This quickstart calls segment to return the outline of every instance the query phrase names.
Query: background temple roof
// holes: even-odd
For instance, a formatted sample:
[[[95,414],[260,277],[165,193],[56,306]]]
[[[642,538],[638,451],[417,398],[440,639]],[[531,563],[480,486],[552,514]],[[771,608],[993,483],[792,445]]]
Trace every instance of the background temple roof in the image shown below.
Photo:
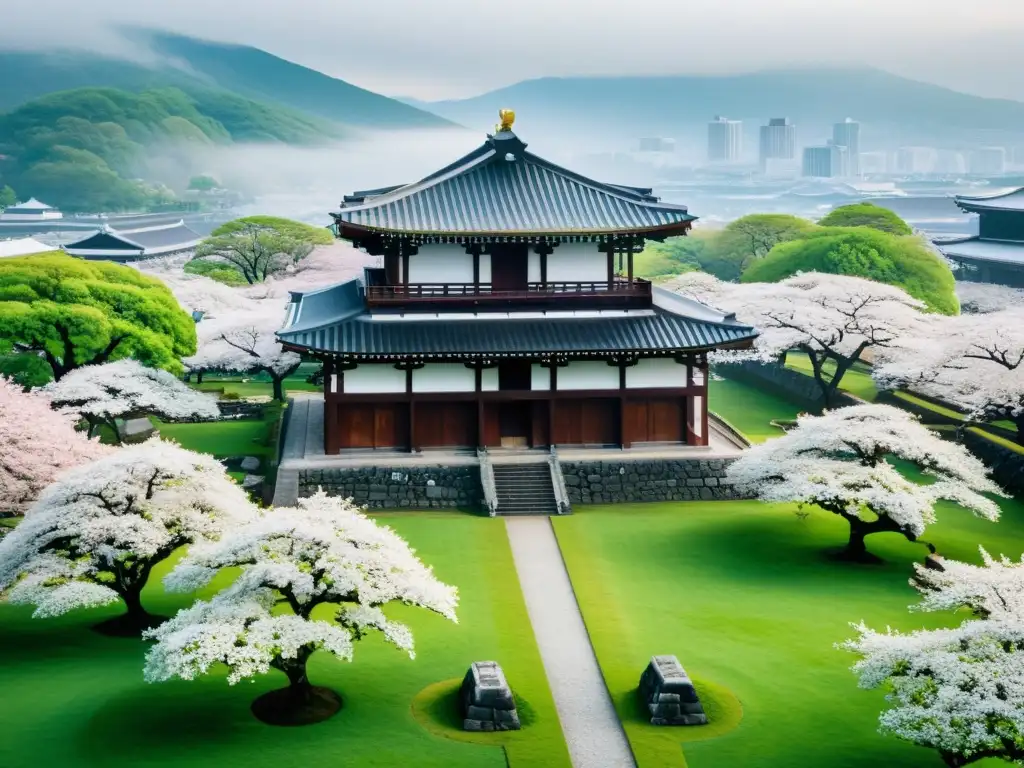
[[[994,210],[1024,211],[1024,187],[989,196],[970,196],[960,195],[953,197],[956,204],[963,210],[971,212]]]

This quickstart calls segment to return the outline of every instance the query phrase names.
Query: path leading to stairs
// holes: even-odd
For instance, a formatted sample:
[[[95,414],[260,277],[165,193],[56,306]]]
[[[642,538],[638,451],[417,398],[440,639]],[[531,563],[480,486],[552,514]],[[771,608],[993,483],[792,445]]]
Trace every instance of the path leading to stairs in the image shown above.
[[[598,666],[549,518],[541,516],[506,517],[505,522],[517,572],[532,625],[574,768],[635,768],[635,762]]]

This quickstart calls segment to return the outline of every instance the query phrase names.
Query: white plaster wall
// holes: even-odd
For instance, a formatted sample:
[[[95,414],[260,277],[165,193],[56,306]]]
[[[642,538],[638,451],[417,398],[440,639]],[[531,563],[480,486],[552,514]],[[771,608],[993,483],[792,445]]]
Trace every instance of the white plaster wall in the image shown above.
[[[479,279],[481,283],[491,283],[491,254],[481,254],[480,256]],[[472,272],[472,261],[470,261],[470,268]],[[472,282],[472,274],[471,274],[469,282]],[[471,260],[473,256],[469,255]]]
[[[540,264],[540,255],[531,247],[528,254],[528,283],[541,282],[542,278]]]
[[[551,373],[550,368],[542,367],[540,364],[534,363],[531,368],[531,390],[546,391],[550,390],[550,377]]]
[[[475,392],[475,370],[466,367],[461,363],[428,363],[423,368],[413,369],[412,392]]]
[[[705,370],[695,366],[691,366],[691,377],[695,386],[702,386],[705,382]]]
[[[547,281],[552,282],[576,282],[607,281],[607,254],[597,251],[598,243],[561,243],[547,258]]]
[[[691,401],[694,410],[693,431],[697,437],[703,437],[703,416],[705,408],[704,398],[701,396],[694,396]]]
[[[345,371],[343,377],[344,393],[350,394],[369,393],[404,393],[406,389],[406,371],[396,369],[392,364],[362,364],[352,370]]]
[[[493,367],[491,368],[484,368],[482,372],[481,387],[482,391],[499,391],[499,372],[497,367]]]
[[[640,388],[659,388],[686,387],[687,366],[678,364],[670,358],[641,358],[635,366],[626,367],[626,386],[631,389]]]
[[[473,283],[473,264],[472,255],[467,253],[463,245],[441,244],[428,244],[420,247],[417,253],[410,257],[409,266],[409,283]]]
[[[602,390],[619,388],[619,368],[610,366],[603,361],[572,361],[568,366],[559,368],[557,376],[557,387],[558,391],[567,390]]]

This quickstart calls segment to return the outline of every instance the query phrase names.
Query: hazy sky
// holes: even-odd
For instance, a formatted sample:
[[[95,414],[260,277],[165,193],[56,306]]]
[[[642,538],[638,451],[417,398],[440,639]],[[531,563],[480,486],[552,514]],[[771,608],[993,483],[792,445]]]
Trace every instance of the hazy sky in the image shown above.
[[[1024,0],[725,0],[698,3],[691,0],[511,0],[234,0],[12,0],[0,14],[0,46],[38,48],[71,45],[111,52],[119,46],[106,28],[112,23],[140,24],[261,47],[276,54],[383,93],[432,99],[468,96],[523,79],[546,75],[740,72],[779,66],[872,64],[902,74],[982,94],[1024,100]]]

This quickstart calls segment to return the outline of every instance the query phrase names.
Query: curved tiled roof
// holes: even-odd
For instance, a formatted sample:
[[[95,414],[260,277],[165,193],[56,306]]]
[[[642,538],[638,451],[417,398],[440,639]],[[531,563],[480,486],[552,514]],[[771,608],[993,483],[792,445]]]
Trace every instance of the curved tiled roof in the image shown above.
[[[428,235],[509,234],[615,234],[638,233],[676,228],[678,234],[694,219],[685,206],[662,203],[647,189],[597,182],[525,151],[526,144],[509,131],[492,136],[480,147],[454,163],[412,184],[348,195],[340,211],[332,215],[338,224],[374,231]]]
[[[327,289],[294,296],[287,326],[277,334],[281,342],[295,348],[350,357],[419,357],[450,356],[470,358],[509,355],[530,355],[608,353],[667,353],[732,346],[753,340],[757,333],[749,326],[736,323],[734,319],[661,289],[655,289],[654,309],[600,312],[562,312],[465,315],[381,316],[365,312],[356,280]]]
[[[984,196],[974,196],[958,195],[954,197],[954,201],[962,210],[970,212],[995,211],[1011,211],[1024,212],[1024,188],[1020,188],[994,195]]]

